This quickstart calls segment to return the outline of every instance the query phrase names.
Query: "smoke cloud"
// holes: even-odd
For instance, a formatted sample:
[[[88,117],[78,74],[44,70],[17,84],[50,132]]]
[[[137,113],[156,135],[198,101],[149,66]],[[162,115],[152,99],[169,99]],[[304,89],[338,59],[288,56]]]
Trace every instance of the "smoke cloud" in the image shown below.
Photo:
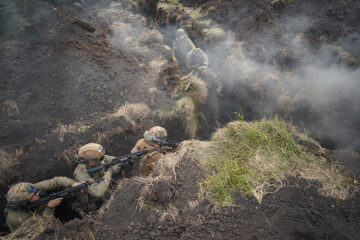
[[[284,16],[280,21],[283,37],[279,40],[269,39],[269,36],[256,35],[258,42],[236,41],[232,33],[228,33],[227,40],[220,43],[207,51],[211,67],[220,77],[228,90],[228,95],[235,92],[243,96],[236,99],[246,100],[246,104],[240,102],[236,103],[240,108],[249,103],[251,108],[259,116],[271,114],[281,114],[288,117],[296,124],[309,130],[313,136],[331,147],[360,149],[360,70],[358,66],[358,58],[344,49],[358,49],[357,41],[351,41],[356,33],[352,31],[345,37],[340,37],[333,41],[329,41],[326,35],[316,34],[318,44],[314,44],[314,36],[309,34],[313,32],[318,20],[307,16]],[[267,96],[262,99],[258,99],[256,95]],[[255,45],[258,52],[252,50]],[[321,29],[316,29],[321,33]],[[353,65],[348,63],[352,61]]]

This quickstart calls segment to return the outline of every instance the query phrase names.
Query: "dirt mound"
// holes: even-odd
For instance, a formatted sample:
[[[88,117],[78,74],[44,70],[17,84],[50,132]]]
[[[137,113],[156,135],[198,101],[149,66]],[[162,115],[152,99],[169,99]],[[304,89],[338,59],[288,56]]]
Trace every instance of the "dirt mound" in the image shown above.
[[[233,192],[233,204],[229,207],[218,208],[209,200],[200,197],[201,186],[200,182],[204,179],[206,174],[202,159],[213,150],[210,143],[195,141],[184,141],[176,153],[166,155],[156,167],[152,175],[146,178],[139,177],[123,181],[114,193],[113,197],[98,217],[101,225],[96,226],[94,234],[97,238],[116,239],[120,237],[134,239],[204,239],[208,238],[223,239],[239,238],[244,239],[304,239],[356,239],[359,232],[359,204],[356,200],[358,194],[346,200],[339,200],[319,195],[320,183],[288,176],[284,182],[284,187],[275,193],[265,195],[261,204],[253,197]]]

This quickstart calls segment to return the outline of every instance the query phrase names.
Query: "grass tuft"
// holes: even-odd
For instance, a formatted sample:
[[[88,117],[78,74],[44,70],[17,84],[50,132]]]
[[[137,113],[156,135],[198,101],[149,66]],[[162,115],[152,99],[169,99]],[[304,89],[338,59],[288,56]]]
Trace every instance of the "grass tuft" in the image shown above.
[[[261,203],[262,198],[265,194],[278,191],[283,185],[283,182],[287,175],[300,176],[309,180],[316,180],[323,184],[319,192],[325,195],[343,199],[347,197],[351,183],[347,177],[342,175],[336,167],[328,165],[325,159],[318,157],[313,153],[308,152],[305,148],[294,140],[294,136],[298,134],[293,126],[277,117],[270,118],[259,121],[247,122],[241,120],[232,122],[228,124],[222,129],[218,130],[213,136],[211,140],[218,152],[217,156],[210,156],[205,161],[205,166],[211,169],[211,173],[200,183],[201,195],[221,206],[228,206],[232,204],[232,193],[236,192],[240,192],[248,195],[252,195]]]
[[[168,12],[174,11],[174,10],[183,8],[183,6],[180,2],[179,4],[179,0],[165,0],[167,1],[162,0],[161,2],[160,0],[157,6],[157,9],[161,9],[160,8]]]
[[[199,123],[198,120],[197,111],[197,107],[192,98],[188,97],[184,97],[177,101],[175,109],[173,115],[176,117],[180,117],[182,120],[185,130],[187,134],[190,138],[195,138]]]
[[[109,119],[114,118],[112,119],[120,118],[122,117],[126,119],[130,125],[130,128],[134,131],[145,128],[145,124],[150,114],[150,110],[148,106],[144,104],[137,103],[133,104],[127,103],[122,106],[114,113],[108,116]]]
[[[191,97],[196,105],[202,104],[205,102],[208,93],[206,85],[202,80],[195,75],[191,73],[181,78],[179,83],[175,89],[174,94],[175,96],[179,96]]]

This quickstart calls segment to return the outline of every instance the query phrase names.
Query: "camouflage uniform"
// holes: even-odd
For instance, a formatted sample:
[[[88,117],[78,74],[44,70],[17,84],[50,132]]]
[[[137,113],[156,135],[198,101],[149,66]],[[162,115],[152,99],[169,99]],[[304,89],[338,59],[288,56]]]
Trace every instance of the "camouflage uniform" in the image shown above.
[[[5,215],[7,224],[11,231],[15,230],[19,227],[26,221],[32,217],[36,215],[45,216],[53,216],[54,208],[51,208],[44,204],[31,211],[24,208],[20,207],[13,209],[6,207],[5,210]],[[48,192],[58,190],[65,188],[71,187],[75,181],[69,178],[65,177],[56,177],[51,179],[42,181],[34,184],[35,188],[44,191]]]
[[[189,70],[190,71],[197,69],[202,66],[208,66],[209,62],[208,61],[207,55],[199,48],[193,48],[186,56],[186,63]]]
[[[153,168],[153,164],[158,161],[158,160],[164,156],[164,152],[154,151],[145,155],[140,158],[140,165],[138,171],[139,172],[144,174],[147,175],[151,172]],[[131,153],[134,153],[140,151],[147,150],[158,147],[159,145],[151,141],[150,141],[143,138],[139,140],[138,141],[131,151]]]
[[[195,49],[195,45],[193,43],[188,37],[183,29],[178,29],[176,33],[176,38],[174,41],[173,46],[174,56],[173,54],[174,59],[178,62],[180,68],[185,68],[187,67],[186,62],[186,57],[189,52],[194,49]]]
[[[218,77],[215,73],[210,70],[208,66],[200,66],[200,67],[195,70],[194,70],[199,77],[204,80],[211,89],[215,90],[216,93],[221,94],[222,88],[223,90],[223,85]]]
[[[153,148],[159,147],[159,145],[155,142],[159,140],[164,141],[166,141],[167,133],[166,129],[163,128],[158,126],[154,126],[144,133],[144,138],[140,139],[135,145],[131,151],[131,153],[135,153],[136,152],[145,150],[149,150]],[[152,171],[153,167],[153,166],[159,159],[163,157],[166,150],[170,150],[172,148],[166,146],[162,147],[161,147],[159,151],[153,151],[148,153],[140,158],[140,164],[139,168],[137,172],[140,173],[147,175]]]
[[[80,163],[76,168],[74,172],[74,177],[76,181],[83,182],[87,181],[91,182],[95,182],[95,179],[102,179],[100,182],[89,185],[87,189],[87,193],[78,193],[76,197],[78,201],[73,204],[73,208],[82,210],[87,212],[90,211],[94,211],[98,209],[102,201],[106,199],[105,194],[107,191],[109,189],[112,177],[112,174],[115,174],[119,171],[113,170],[114,168],[107,169],[109,170],[103,169],[93,174],[91,177],[88,172],[88,167],[86,163]],[[111,162],[114,157],[106,155],[104,157],[100,164]]]

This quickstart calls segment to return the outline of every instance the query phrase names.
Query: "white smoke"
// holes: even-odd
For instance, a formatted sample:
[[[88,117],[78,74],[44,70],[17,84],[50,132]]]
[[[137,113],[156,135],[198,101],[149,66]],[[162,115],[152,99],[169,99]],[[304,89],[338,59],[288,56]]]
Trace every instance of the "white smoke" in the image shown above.
[[[317,138],[330,140],[342,146],[359,148],[360,140],[359,136],[360,126],[360,68],[353,69],[347,66],[343,58],[352,58],[351,54],[345,51],[340,44],[341,39],[334,43],[327,44],[325,39],[318,51],[314,50],[305,35],[317,20],[304,16],[299,17],[287,17],[282,19],[281,24],[283,38],[281,43],[272,40],[264,43],[259,48],[262,55],[267,60],[263,62],[255,60],[254,56],[246,49],[252,42],[242,42],[236,41],[234,36],[229,32],[227,40],[208,50],[207,52],[212,69],[219,74],[224,84],[234,91],[246,96],[248,103],[253,104],[253,109],[260,114],[278,113],[275,111],[285,106],[290,107],[290,112],[305,103],[310,110],[312,115],[297,116],[296,122],[306,121],[305,125]],[[257,101],[249,90],[237,89],[237,86],[247,86],[255,92],[261,95],[262,93],[273,97],[274,101]],[[290,64],[289,69],[283,69],[281,64]],[[280,55],[284,53],[283,58],[276,58]],[[280,62],[284,59],[290,62]],[[256,36],[261,39],[261,35]]]

